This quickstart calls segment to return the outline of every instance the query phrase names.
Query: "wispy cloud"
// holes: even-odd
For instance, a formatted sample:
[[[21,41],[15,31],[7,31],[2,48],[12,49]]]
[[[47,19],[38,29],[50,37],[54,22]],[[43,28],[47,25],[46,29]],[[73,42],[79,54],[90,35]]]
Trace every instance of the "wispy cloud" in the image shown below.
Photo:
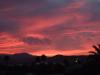
[[[22,52],[34,53],[36,52],[41,54],[44,51],[49,51],[56,50],[53,52],[60,51],[60,52],[67,51],[71,51],[75,52],[82,51],[86,52],[91,49],[91,45],[94,44],[99,43],[100,35],[99,37],[100,31],[100,20],[100,1],[98,0],[8,0],[0,0],[0,52],[3,53],[7,53],[13,52],[11,53]]]

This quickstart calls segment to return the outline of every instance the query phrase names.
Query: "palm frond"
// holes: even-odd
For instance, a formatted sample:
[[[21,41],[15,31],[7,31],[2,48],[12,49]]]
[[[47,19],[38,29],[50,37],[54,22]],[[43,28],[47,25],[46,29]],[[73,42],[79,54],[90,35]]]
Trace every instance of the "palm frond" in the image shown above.
[[[100,44],[98,44],[98,46],[93,45],[94,50],[95,48],[96,53],[100,55]]]
[[[89,54],[95,55],[98,54],[94,51],[90,51]]]

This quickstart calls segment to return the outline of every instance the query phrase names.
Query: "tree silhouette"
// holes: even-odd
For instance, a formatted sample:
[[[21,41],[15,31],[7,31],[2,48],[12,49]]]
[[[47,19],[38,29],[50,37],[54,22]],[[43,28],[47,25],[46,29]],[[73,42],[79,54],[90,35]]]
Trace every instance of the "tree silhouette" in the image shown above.
[[[95,73],[95,75],[96,75],[100,74],[100,44],[96,45],[91,46],[95,49],[95,51],[91,51],[88,53],[91,53],[88,58],[88,61],[84,64],[86,65],[84,65],[87,70],[86,73],[88,73],[90,75]],[[91,54],[92,54],[92,55],[91,56]]]
[[[47,58],[45,55],[42,55],[41,57],[41,61],[44,62],[46,62]]]
[[[100,55],[100,44],[96,45],[98,46],[94,45],[92,46],[95,50],[96,51],[91,51],[88,53],[92,53],[94,55]]]
[[[6,55],[5,54],[4,59],[5,63],[7,64],[9,62],[10,58],[10,56]]]

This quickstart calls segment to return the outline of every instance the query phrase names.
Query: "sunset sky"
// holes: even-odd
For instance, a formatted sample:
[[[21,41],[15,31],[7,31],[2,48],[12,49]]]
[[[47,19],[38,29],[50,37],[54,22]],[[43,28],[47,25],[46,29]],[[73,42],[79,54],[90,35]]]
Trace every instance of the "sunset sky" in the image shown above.
[[[9,54],[20,53],[26,52],[35,55],[39,55],[43,54],[50,55],[62,54],[67,55],[83,55],[88,53],[88,51],[93,50],[92,45],[100,43],[100,0],[0,0],[0,53],[5,53]]]

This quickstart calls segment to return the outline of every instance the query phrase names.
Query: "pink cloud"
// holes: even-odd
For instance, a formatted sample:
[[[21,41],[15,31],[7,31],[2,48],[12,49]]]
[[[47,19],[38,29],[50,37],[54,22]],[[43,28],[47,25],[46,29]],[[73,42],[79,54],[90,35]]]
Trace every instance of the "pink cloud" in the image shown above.
[[[0,20],[0,36],[1,34],[0,41],[0,53],[7,53],[26,52],[39,55],[43,54],[52,55],[59,54],[59,53],[68,55],[76,53],[75,54],[89,53],[87,52],[91,50],[92,50],[91,45],[95,44],[100,42],[99,40],[100,38],[99,33],[100,35],[100,27],[99,23],[100,25],[99,19],[100,21],[99,15],[95,15],[95,14],[99,14],[99,10],[100,11],[96,5],[97,1],[95,1],[95,5],[93,5],[91,1],[83,0],[74,1],[69,0],[53,1],[54,0],[47,1],[43,0],[43,2],[34,0],[34,1],[29,0],[27,4],[27,0],[23,3],[23,0],[19,1],[13,0],[15,1],[9,0],[12,1],[11,3],[7,1],[8,2],[0,2],[3,4],[1,9],[0,12],[1,17]],[[92,10],[90,9],[95,8]]]

